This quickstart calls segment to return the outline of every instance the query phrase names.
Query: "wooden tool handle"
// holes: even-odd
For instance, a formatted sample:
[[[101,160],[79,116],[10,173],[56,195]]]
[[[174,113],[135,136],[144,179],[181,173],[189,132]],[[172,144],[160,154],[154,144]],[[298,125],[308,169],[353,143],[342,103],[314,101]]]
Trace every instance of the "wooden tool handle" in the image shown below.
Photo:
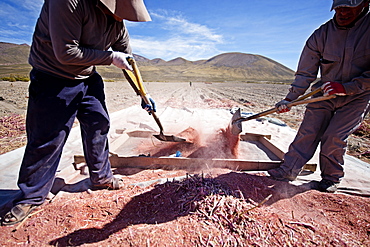
[[[154,111],[152,109],[151,114],[159,127],[160,131],[160,134],[163,135],[163,127],[158,117]]]
[[[295,102],[300,101],[309,97],[317,93],[321,92],[321,87],[317,88],[316,90],[312,91],[311,92],[304,95],[293,101],[291,102]]]
[[[336,95],[322,96],[309,99],[302,99],[302,97],[306,98],[305,95],[303,96],[302,96],[300,100],[291,102],[287,104],[287,107],[291,108],[290,107],[298,105],[311,103],[331,99],[336,97]],[[235,122],[240,121],[246,121],[254,119],[271,114],[277,112],[277,108],[273,107],[275,108],[272,108],[249,117],[239,119],[235,120]],[[314,91],[310,93],[312,96]]]
[[[290,108],[290,107],[298,105],[311,103],[316,102],[322,101],[334,98],[337,96],[334,93],[333,95],[323,96],[313,98],[302,100],[292,102],[287,104],[288,107]]]

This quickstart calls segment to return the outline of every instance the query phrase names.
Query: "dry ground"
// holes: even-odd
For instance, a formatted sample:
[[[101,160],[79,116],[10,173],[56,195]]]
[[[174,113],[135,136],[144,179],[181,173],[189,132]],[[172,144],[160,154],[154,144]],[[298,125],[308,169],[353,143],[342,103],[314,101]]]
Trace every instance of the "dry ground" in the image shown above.
[[[0,246],[44,246],[48,245],[63,246],[301,246],[370,246],[370,198],[337,194],[328,194],[283,182],[274,181],[261,174],[250,174],[221,169],[199,171],[198,175],[188,175],[184,180],[162,184],[153,184],[143,187],[132,185],[136,183],[170,177],[185,176],[189,171],[174,171],[127,169],[118,169],[113,172],[124,176],[125,189],[118,191],[83,191],[76,193],[68,193],[68,188],[53,200],[36,209],[35,214],[21,225],[14,227],[0,227]],[[242,84],[213,84],[193,83],[191,87],[189,83],[146,83],[147,88],[160,107],[168,105],[172,107],[211,108],[229,108],[240,106],[246,111],[258,112],[270,107],[284,96],[288,85]],[[106,83],[107,101],[108,107],[111,112],[139,103],[139,99],[125,83],[121,82]],[[5,99],[0,102],[3,116],[13,112],[6,109],[7,104],[25,107],[26,83],[4,83],[0,95]],[[302,108],[296,107],[288,114],[278,116],[294,129],[302,118]]]
[[[159,83],[151,82],[146,84],[147,89],[156,101],[159,107],[169,104],[178,107],[202,108],[211,106],[217,108],[220,104],[227,108],[237,107],[241,107],[243,111],[257,113],[273,107],[274,103],[285,97],[289,85],[283,84],[232,83],[192,83],[192,87],[187,83]],[[24,145],[26,143],[24,123],[24,118],[27,102],[27,82],[9,82],[1,81],[0,86],[0,154],[7,152]],[[110,112],[112,112],[126,108],[135,104],[140,104],[140,99],[135,94],[127,82],[107,82],[105,87],[106,91],[107,105]],[[370,162],[370,138],[353,135],[349,138],[348,153],[366,162]],[[304,106],[296,106],[289,113],[283,114],[272,114],[269,116],[277,118],[283,121],[292,128],[297,129],[302,119],[304,110]]]
[[[290,185],[285,182],[277,182],[258,174],[249,174],[224,170],[211,170],[199,175],[189,176],[183,181],[152,185],[145,187],[133,186],[132,182],[139,182],[174,176],[185,175],[186,171],[168,172],[161,170],[116,170],[115,172],[124,176],[126,189],[118,191],[87,191],[76,193],[67,193],[36,209],[35,214],[21,225],[10,227],[1,227],[0,236],[0,245],[5,246],[141,246],[301,246],[370,246],[370,199],[368,198],[336,194],[327,194]]]

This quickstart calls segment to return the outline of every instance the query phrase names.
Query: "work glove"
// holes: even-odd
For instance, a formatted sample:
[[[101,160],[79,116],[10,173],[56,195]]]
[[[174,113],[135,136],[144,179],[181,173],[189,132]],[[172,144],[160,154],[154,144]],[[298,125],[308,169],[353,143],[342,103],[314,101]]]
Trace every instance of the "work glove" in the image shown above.
[[[143,98],[142,99],[141,104],[142,108],[148,112],[150,116],[151,114],[152,109],[155,113],[156,111],[156,106],[155,101],[151,98],[149,94],[148,93],[145,97],[149,100],[151,104],[146,104]]]
[[[291,100],[287,98],[284,99],[275,104],[275,108],[277,109],[277,113],[282,113],[290,111],[290,108],[286,105],[288,104],[292,101]]]
[[[112,55],[113,55],[113,57],[112,64],[121,69],[130,70],[132,71],[133,70],[131,65],[129,63],[127,59],[133,57],[129,54],[127,54],[122,52],[118,52],[114,51]]]
[[[328,81],[329,82],[324,83],[321,87],[322,90],[324,94],[322,95],[327,96],[332,95],[334,94],[340,96],[345,96],[346,94],[346,93],[345,89],[341,83]]]

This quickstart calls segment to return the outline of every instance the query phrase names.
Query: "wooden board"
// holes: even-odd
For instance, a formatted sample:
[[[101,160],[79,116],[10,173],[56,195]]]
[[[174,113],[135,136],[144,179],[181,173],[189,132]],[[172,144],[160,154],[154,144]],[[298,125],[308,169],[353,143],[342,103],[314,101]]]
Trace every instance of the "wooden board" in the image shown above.
[[[283,162],[284,152],[277,148],[274,144],[270,142],[271,135],[266,135],[250,133],[247,133],[239,136],[242,141],[257,141],[265,147],[280,159],[279,161],[265,160],[258,160],[254,161],[246,159],[219,159],[197,158],[175,157],[149,157],[143,156],[123,157],[116,153],[111,153],[110,161],[113,168],[121,168],[125,167],[147,169],[154,169],[177,170],[181,169],[186,170],[201,170],[209,168],[224,168],[233,170],[256,171],[266,171],[280,166]],[[141,132],[137,130],[129,132],[123,133],[123,135],[111,144],[111,151],[115,151],[119,146],[123,144],[131,137],[143,137],[148,135],[148,131]],[[85,163],[84,155],[74,155],[74,164]],[[306,164],[303,169],[314,172],[317,168],[317,164]]]
[[[200,170],[210,168],[225,168],[233,170],[256,171],[264,171],[278,167],[281,165],[282,161],[253,161],[237,159],[217,159],[195,158],[171,157],[146,157],[142,156],[134,157],[121,157],[117,155],[112,155],[110,158],[111,166],[114,168],[129,168],[153,169],[176,170],[182,169],[185,170]],[[75,155],[75,164],[85,162],[84,156],[80,155]],[[308,164],[303,168],[314,172],[316,169],[316,164]]]

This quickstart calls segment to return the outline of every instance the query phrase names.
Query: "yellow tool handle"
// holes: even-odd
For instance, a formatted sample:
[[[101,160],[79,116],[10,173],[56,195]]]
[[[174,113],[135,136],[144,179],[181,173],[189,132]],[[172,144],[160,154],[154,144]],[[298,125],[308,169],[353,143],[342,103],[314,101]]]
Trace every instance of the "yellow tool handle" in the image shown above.
[[[142,96],[146,97],[146,92],[144,87],[143,84],[142,78],[139,70],[135,60],[133,59],[135,58],[128,58],[128,61],[131,65],[133,69],[134,75],[135,75],[138,86],[139,91],[141,91]],[[145,103],[149,103],[151,102],[147,102]]]
[[[145,103],[150,105],[151,103],[148,97],[148,94],[146,94],[140,72],[137,65],[135,60],[133,59],[135,58],[127,58],[128,62],[129,62],[133,69],[133,73],[135,77],[138,88],[136,88],[138,93],[144,101]],[[150,112],[160,129],[160,134],[163,135],[163,127],[158,117],[152,108],[151,112]],[[126,74],[130,77],[131,72]]]
[[[127,80],[131,86],[134,90],[136,94],[140,96],[140,92],[137,85],[136,79],[132,72],[132,71],[127,70],[123,69],[122,70],[122,71]]]

